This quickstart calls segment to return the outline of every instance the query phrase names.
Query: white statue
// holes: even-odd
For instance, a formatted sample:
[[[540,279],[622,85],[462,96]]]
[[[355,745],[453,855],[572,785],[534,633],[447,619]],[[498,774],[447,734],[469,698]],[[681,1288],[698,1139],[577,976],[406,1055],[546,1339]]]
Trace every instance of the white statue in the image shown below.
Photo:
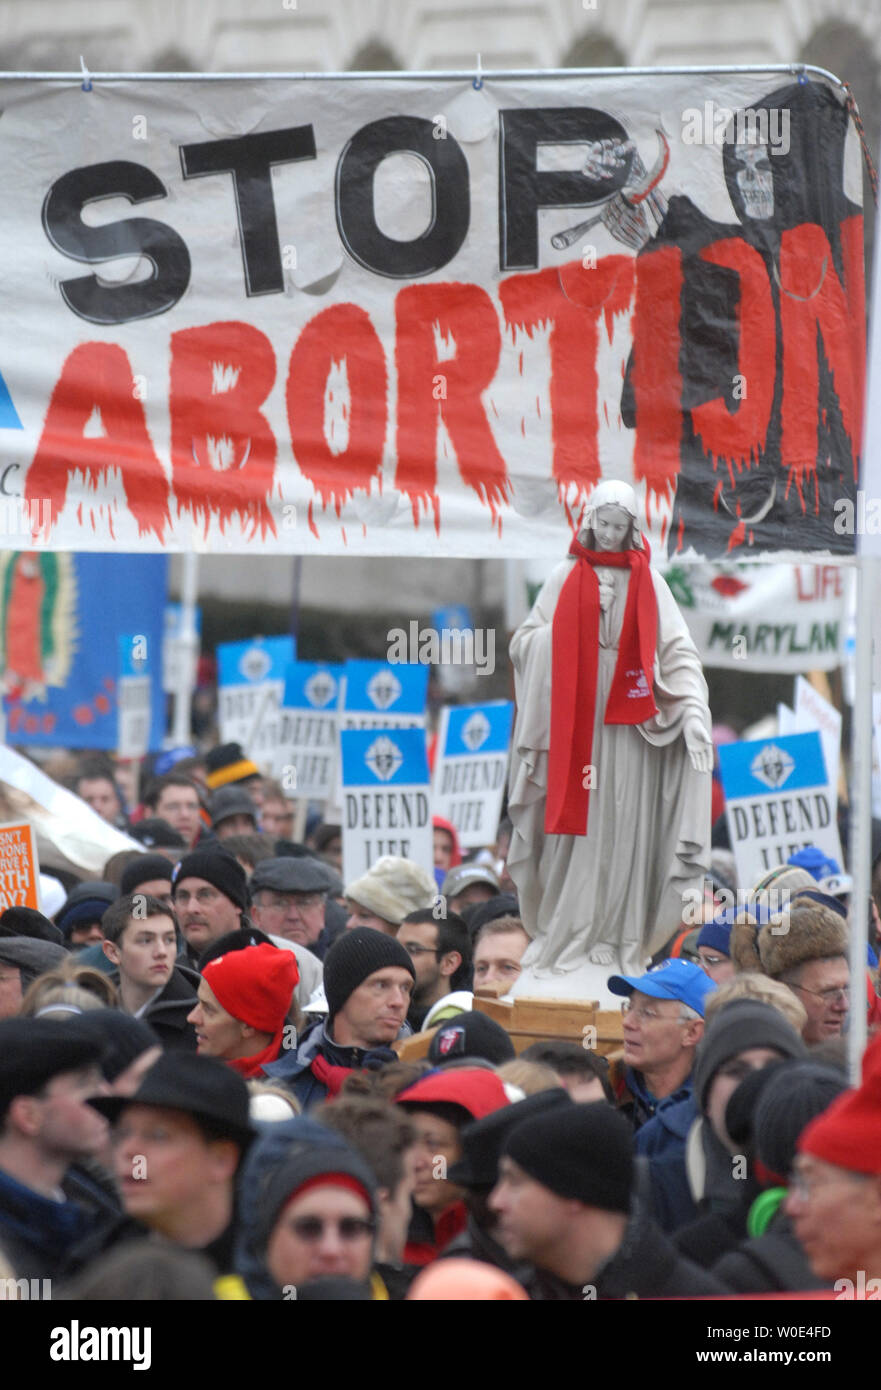
[[[700,893],[709,862],[712,747],[706,685],[696,649],[666,582],[650,568],[647,541],[639,534],[636,495],[626,483],[606,482],[595,489],[568,558],[553,571],[511,644],[517,703],[509,786],[509,815],[514,825],[507,866],[518,889],[522,920],[532,938],[514,994],[612,999],[604,987],[609,974],[641,974],[649,957],[677,930],[688,891]]]

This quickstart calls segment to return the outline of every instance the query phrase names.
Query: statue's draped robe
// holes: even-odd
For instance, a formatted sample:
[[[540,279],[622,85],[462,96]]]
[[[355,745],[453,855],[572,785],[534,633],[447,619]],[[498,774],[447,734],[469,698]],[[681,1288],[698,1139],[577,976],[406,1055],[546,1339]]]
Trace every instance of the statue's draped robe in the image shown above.
[[[522,920],[533,940],[522,962],[542,973],[577,970],[592,949],[606,943],[617,953],[614,967],[641,971],[646,956],[661,947],[680,925],[686,892],[699,891],[709,866],[711,776],[693,769],[682,733],[687,716],[697,714],[710,735],[707,689],[696,648],[665,581],[651,570],[659,612],[653,691],[659,714],[642,725],[606,725],[603,720],[616,665],[630,570],[596,566],[598,581],[614,590],[612,601],[600,617],[596,700],[591,763],[593,772],[586,837],[544,834],[552,681],[552,624],[558,597],[575,561],[569,557],[548,577],[529,616],[512,638],[510,653],[514,668],[517,706],[509,784],[509,812],[513,828],[507,867],[518,889]]]

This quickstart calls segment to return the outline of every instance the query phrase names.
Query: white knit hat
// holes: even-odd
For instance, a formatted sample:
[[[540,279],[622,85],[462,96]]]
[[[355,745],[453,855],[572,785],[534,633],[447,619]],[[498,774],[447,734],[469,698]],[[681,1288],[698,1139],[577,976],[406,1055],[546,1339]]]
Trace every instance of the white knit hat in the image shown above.
[[[411,912],[432,907],[437,895],[437,886],[432,877],[416,863],[401,857],[383,856],[374,863],[366,874],[345,887],[345,896],[382,919],[397,926]]]

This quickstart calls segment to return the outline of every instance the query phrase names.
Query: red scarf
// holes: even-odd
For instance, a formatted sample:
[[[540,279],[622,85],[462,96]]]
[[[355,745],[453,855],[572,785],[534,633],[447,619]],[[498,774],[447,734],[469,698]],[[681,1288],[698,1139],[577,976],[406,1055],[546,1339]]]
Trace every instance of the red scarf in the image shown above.
[[[246,1080],[262,1076],[264,1066],[278,1059],[280,1049],[283,1036],[283,1028],[274,1035],[268,1046],[258,1053],[247,1057],[229,1060],[227,1064]]]
[[[563,585],[553,617],[550,743],[545,828],[547,834],[586,835],[590,789],[583,786],[591,759],[595,711],[600,618],[599,587],[595,566],[627,567],[631,570],[615,672],[604,715],[605,724],[640,724],[657,713],[652,688],[657,632],[657,602],[649,566],[648,542],[643,538],[644,550],[590,552],[574,538],[569,553],[578,560]]]
[[[354,1068],[331,1064],[320,1052],[315,1055],[310,1065],[313,1074],[319,1082],[327,1087],[329,1097],[336,1096],[347,1077],[352,1074]]]

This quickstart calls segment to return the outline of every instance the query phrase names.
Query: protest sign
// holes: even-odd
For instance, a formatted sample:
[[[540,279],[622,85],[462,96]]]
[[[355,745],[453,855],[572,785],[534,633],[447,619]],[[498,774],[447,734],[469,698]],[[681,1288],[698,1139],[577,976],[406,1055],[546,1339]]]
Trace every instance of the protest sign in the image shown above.
[[[39,898],[39,869],[34,832],[29,823],[0,823],[0,914],[10,907],[27,907],[39,911],[41,906]]]
[[[245,753],[265,772],[274,774],[279,758],[279,712],[283,696],[285,669],[295,658],[294,639],[288,635],[219,645],[217,649],[218,671],[218,714],[221,742],[239,742]]]
[[[340,729],[399,728],[424,727],[429,667],[423,664],[404,664],[392,665],[374,661],[348,660],[344,668],[344,703],[340,713]]]
[[[343,878],[348,883],[364,874],[378,858],[387,854],[411,859],[431,873],[433,866],[433,840],[429,779],[424,734],[421,728],[344,730],[340,733],[343,798],[342,838],[343,842]]]
[[[139,742],[158,750],[164,733],[164,712],[159,665],[167,584],[167,558],[159,555],[75,555],[27,552],[0,553],[0,685],[3,691],[9,741],[19,745],[103,749],[116,749],[119,735],[119,636],[139,637],[139,649],[149,662],[150,721]]]
[[[337,756],[338,702],[342,667],[300,662],[286,666],[282,708],[279,712],[279,774],[285,793],[306,799],[326,801],[333,795]]]
[[[837,798],[835,785],[829,783],[819,732],[813,731],[770,739],[727,744],[719,748],[720,769],[726,800],[726,811],[731,847],[735,855],[739,884],[749,888],[768,870],[789,860],[790,855],[807,846],[815,846],[842,865],[843,861],[836,816]]]
[[[441,714],[433,779],[433,812],[451,821],[456,828],[463,848],[472,848],[494,843],[504,794],[513,708],[511,702],[493,702],[482,705],[444,707]]]
[[[794,732],[805,732],[814,728],[820,733],[829,784],[834,788],[838,787],[841,744],[842,715],[805,677],[798,676],[795,683]]]
[[[7,352],[0,364],[0,490],[10,502],[1,526],[40,548],[271,553],[505,557],[564,554],[581,502],[604,476],[634,483],[644,504],[654,555],[852,554],[865,348],[863,249],[859,141],[848,138],[847,91],[827,74],[753,70],[488,75],[478,90],[463,76],[249,77],[95,79],[8,77],[2,83],[3,264]]]

